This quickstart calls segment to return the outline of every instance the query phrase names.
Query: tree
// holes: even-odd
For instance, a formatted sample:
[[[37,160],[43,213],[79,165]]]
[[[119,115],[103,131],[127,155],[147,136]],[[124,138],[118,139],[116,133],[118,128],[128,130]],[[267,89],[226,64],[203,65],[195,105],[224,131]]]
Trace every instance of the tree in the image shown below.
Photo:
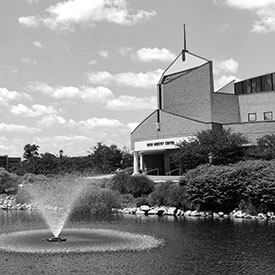
[[[109,173],[116,170],[117,168],[121,168],[122,158],[122,150],[118,149],[116,145],[112,144],[113,145],[108,146],[100,142],[96,144],[98,145],[92,148],[92,152],[89,156],[93,165],[94,168],[100,173]]]
[[[33,145],[29,144],[26,144],[24,147],[24,152],[23,156],[25,160],[29,161],[34,159],[38,159],[39,157],[39,152],[38,154],[39,147],[38,145],[32,144]]]
[[[242,159],[243,155],[243,150],[242,145],[248,142],[246,138],[240,133],[232,133],[230,129],[223,129],[220,131],[209,130],[198,132],[196,135],[191,141],[184,141],[178,144],[178,151],[174,154],[174,159],[178,165],[184,170],[186,170],[194,168],[201,164],[212,163],[217,165],[222,164],[234,163]]]
[[[265,135],[257,140],[257,146],[255,146],[249,150],[248,151],[248,155],[253,158],[260,159],[270,160],[275,158],[275,134],[268,134],[270,135]]]

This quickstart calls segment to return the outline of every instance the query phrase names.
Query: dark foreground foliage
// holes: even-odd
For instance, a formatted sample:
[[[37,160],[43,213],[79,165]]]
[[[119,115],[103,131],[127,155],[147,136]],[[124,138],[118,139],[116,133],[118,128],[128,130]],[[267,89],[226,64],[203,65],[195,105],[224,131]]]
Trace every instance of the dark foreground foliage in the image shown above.
[[[182,180],[181,185],[186,187],[186,199],[191,203],[194,208],[203,210],[224,211],[230,211],[241,206],[244,208],[252,209],[259,212],[275,211],[275,161],[248,161],[244,162],[240,162],[234,165],[226,166],[212,166],[204,165],[188,172]]]

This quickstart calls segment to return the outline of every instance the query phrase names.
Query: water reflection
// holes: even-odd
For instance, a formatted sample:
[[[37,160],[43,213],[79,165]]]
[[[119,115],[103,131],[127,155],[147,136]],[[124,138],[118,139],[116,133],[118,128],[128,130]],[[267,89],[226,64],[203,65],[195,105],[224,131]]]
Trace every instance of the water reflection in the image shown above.
[[[155,248],[149,252],[145,251],[133,252],[122,252],[102,253],[89,255],[80,253],[75,255],[41,256],[17,255],[1,252],[0,263],[1,274],[22,274],[22,269],[27,274],[42,274],[42,270],[47,274],[137,274],[141,275],[172,274],[274,274],[275,267],[274,257],[275,227],[275,222],[269,221],[245,220],[237,219],[233,221],[229,219],[224,220],[177,218],[172,217],[142,216],[131,215],[127,216],[120,215],[102,218],[88,217],[75,217],[69,221],[65,227],[82,228],[108,229],[125,231],[131,233],[148,235],[165,240],[165,246]],[[0,216],[1,232],[47,228],[44,222],[35,212],[7,212],[1,211]]]

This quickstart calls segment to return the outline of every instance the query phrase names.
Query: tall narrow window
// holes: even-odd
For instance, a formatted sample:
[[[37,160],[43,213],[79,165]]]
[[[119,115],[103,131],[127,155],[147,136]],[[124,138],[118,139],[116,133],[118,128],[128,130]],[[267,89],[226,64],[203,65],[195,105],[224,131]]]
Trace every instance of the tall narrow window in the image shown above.
[[[243,82],[244,86],[244,93],[248,93],[247,94],[251,93],[251,80],[247,80]]]
[[[273,118],[273,113],[271,112],[264,112],[264,120],[272,120]]]
[[[248,116],[248,120],[249,122],[253,122],[257,120],[257,118],[256,113],[249,113]]]
[[[240,82],[238,83],[236,83],[235,86],[235,94],[239,95],[237,94],[243,94],[243,89],[242,84],[244,83]]]

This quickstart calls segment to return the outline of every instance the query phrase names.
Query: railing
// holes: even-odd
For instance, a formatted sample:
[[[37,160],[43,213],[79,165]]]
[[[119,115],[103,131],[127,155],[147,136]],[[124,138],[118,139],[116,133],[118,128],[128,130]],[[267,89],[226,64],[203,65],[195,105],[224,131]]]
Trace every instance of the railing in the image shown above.
[[[166,173],[166,176],[171,176],[172,174],[173,173],[177,171],[178,171],[178,175],[181,175],[181,169],[180,168],[176,168],[176,169],[170,171]]]
[[[158,172],[157,173],[156,175],[159,175],[159,169],[158,168],[154,168],[154,169],[149,170],[145,173],[148,175],[150,175],[148,174],[154,171]]]

